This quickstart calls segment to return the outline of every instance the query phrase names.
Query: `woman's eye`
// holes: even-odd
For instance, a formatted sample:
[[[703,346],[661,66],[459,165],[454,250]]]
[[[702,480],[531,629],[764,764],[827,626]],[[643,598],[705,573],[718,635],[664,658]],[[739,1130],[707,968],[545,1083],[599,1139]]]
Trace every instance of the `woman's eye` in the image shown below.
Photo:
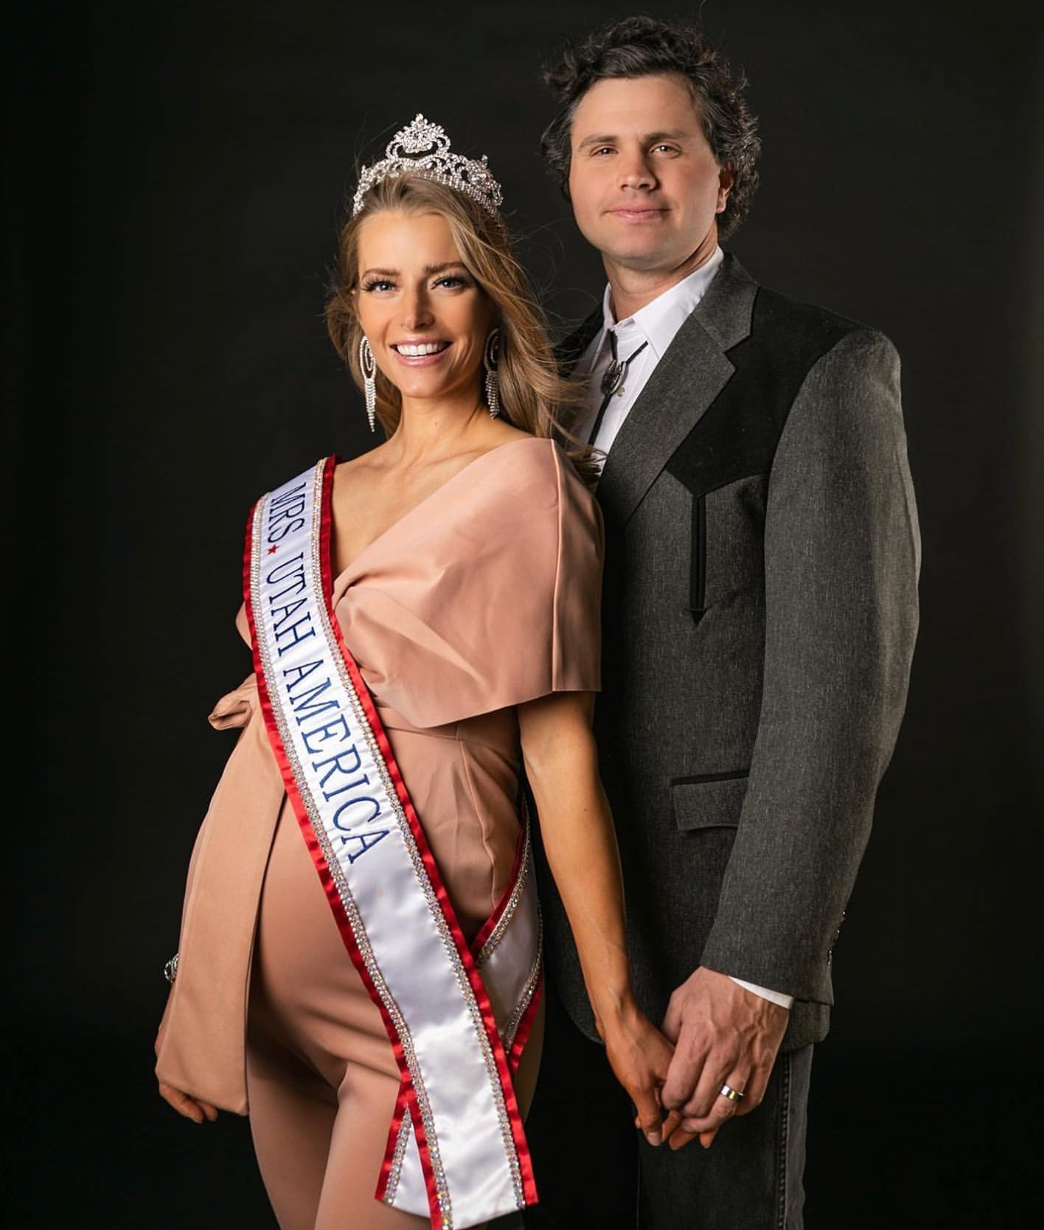
[[[363,287],[364,291],[370,291],[381,290],[392,287],[392,283],[384,279],[374,279],[365,283]]]
[[[460,287],[466,285],[465,279],[458,275],[449,275],[439,279],[434,285],[454,288]]]

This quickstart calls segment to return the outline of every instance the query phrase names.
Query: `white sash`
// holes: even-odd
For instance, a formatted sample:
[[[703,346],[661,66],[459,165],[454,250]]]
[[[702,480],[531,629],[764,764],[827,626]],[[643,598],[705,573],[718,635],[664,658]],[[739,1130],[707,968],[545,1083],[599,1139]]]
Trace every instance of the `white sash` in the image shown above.
[[[342,938],[373,1000],[379,1006],[403,1078],[375,1197],[403,1211],[429,1216],[436,1230],[464,1229],[536,1201],[536,1188],[512,1078],[531,1026],[540,994],[540,929],[526,820],[511,883],[471,947],[462,933],[368,690],[346,646],[331,606],[331,486],[336,457],[330,457],[257,501],[248,525],[244,584],[261,704],[273,751]]]

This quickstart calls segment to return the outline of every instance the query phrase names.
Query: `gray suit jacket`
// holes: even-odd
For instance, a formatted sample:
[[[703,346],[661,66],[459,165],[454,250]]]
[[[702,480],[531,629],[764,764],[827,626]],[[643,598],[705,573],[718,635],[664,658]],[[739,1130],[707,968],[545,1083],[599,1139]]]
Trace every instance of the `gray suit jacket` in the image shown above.
[[[640,1004],[658,1022],[673,989],[700,964],[796,996],[784,1049],[820,1040],[828,1029],[832,950],[870,829],[875,792],[891,756],[905,704],[917,620],[918,530],[901,413],[898,354],[882,333],[761,288],[729,254],[703,297],[660,361],[615,440],[597,490],[607,529],[603,611],[603,684],[595,720],[603,778],[615,819],[624,869],[632,972]],[[573,1018],[592,1038],[596,1035],[565,913],[539,854],[549,973]],[[562,347],[564,367],[574,363],[600,325],[600,309]]]

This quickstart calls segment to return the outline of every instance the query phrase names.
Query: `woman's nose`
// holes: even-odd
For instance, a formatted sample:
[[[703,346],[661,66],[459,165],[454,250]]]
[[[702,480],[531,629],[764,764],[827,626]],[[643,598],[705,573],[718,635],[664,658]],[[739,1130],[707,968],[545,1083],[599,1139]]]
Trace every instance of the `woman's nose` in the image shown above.
[[[418,329],[429,325],[433,319],[430,303],[426,295],[421,292],[413,291],[407,293],[402,302],[403,324],[407,329]]]

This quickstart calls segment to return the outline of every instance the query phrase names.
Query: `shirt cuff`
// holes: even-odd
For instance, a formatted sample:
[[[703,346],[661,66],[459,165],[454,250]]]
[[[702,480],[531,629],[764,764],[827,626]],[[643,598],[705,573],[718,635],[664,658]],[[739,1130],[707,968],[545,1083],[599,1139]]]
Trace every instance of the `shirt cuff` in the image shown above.
[[[794,996],[779,992],[730,976],[729,977],[737,984],[747,990],[788,1010],[792,1007]]]

